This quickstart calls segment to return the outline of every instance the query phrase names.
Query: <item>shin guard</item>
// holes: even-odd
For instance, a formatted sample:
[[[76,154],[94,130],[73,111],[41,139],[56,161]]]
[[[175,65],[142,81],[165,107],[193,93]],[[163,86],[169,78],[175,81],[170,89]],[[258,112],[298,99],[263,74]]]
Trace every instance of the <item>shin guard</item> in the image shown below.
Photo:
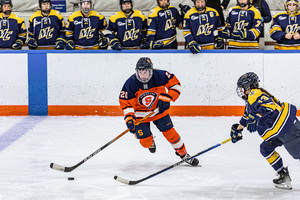
[[[177,153],[181,155],[182,156],[186,154],[187,152],[184,144],[179,135],[174,128],[172,128],[168,130],[163,132],[164,137],[168,140]]]

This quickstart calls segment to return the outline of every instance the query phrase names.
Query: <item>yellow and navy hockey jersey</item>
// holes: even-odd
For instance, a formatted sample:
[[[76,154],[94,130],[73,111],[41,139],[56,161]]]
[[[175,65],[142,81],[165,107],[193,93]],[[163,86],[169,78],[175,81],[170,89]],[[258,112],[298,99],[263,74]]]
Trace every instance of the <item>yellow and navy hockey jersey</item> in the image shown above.
[[[285,38],[285,34],[290,33],[300,33],[300,25],[299,27],[300,21],[300,12],[298,12],[293,16],[289,15],[287,12],[283,12],[278,14],[273,17],[273,21],[271,26],[270,35],[272,39],[276,40],[275,47],[275,49],[283,50],[300,49],[300,40],[295,40],[294,38],[288,39]]]
[[[259,11],[253,6],[250,7],[246,10],[242,10],[240,6],[235,6],[230,9],[229,12],[226,22],[226,25],[230,32],[230,34],[228,42],[228,47],[231,48],[257,49],[259,48],[258,39],[259,34],[260,36],[261,30],[261,15]],[[243,39],[237,39],[232,35],[234,32],[243,30],[245,29],[246,31]]]
[[[176,34],[177,36],[176,27],[177,27],[181,24],[183,20],[178,11],[175,7],[171,6],[169,6],[167,10],[166,8],[165,10],[158,6],[157,7],[150,11],[149,10],[148,19],[148,26],[147,35],[148,41],[159,41],[163,42],[164,46],[164,48],[168,48],[173,45],[174,42],[176,42]]]
[[[57,38],[61,38],[65,39],[65,25],[63,17],[59,11],[52,9],[51,10],[48,16],[43,16],[41,11],[37,11],[31,16],[29,20],[28,35],[29,38],[34,38],[37,42],[38,46],[37,49],[54,49],[55,47],[55,43]]]
[[[244,116],[241,118],[240,123],[241,125],[246,126],[247,116],[252,113],[262,115],[258,123],[258,128],[257,130],[262,139],[268,142],[275,140],[280,136],[289,130],[295,121],[297,109],[294,105],[288,103],[282,102],[282,103],[275,98],[271,98],[270,96],[260,89],[252,89],[250,93],[246,102],[246,107]]]
[[[195,41],[200,44],[201,47],[205,49],[214,49],[214,39],[215,37],[214,32],[220,30],[221,30],[221,24],[220,17],[218,13],[215,9],[208,7],[205,8],[205,12],[200,14],[198,10],[194,7],[187,12],[184,18],[183,27],[183,35],[187,43],[189,43],[194,40]],[[216,37],[218,34],[217,32]]]
[[[99,39],[101,36],[103,31],[107,31],[107,23],[104,16],[95,11],[90,11],[90,13],[88,17],[84,16],[81,11],[76,11],[69,16],[67,25],[66,26],[66,39],[69,40],[73,40],[75,44],[75,49],[98,49]]]
[[[3,13],[0,13],[0,48],[12,48],[12,46],[15,42],[15,41],[19,39],[24,43],[25,43],[27,32],[26,34],[26,29],[24,21],[24,19],[19,17],[16,15],[12,13],[10,14],[8,18],[4,19],[3,17]]]
[[[124,13],[123,11],[119,11],[114,15],[110,17],[109,22],[108,30],[112,32],[113,33],[108,35],[108,36],[111,40],[117,38],[120,42],[123,48],[140,48],[140,46],[142,39],[146,37],[147,25],[147,19],[145,15],[143,15],[141,11],[137,10],[133,10],[133,13],[127,18]]]

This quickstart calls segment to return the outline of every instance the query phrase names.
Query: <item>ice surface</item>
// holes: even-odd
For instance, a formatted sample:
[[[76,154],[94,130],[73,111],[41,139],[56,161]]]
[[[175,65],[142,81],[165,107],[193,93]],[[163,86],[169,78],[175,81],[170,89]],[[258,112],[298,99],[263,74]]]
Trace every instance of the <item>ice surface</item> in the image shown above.
[[[102,117],[98,116],[76,117],[65,116],[61,117],[43,117],[27,116],[25,117],[0,117],[0,200],[67,200],[72,199],[85,200],[136,200],[180,200],[184,199],[215,200],[235,199],[242,200],[256,199],[261,200],[281,200],[300,199],[300,162],[289,155],[284,148],[278,148],[278,151],[283,158],[284,164],[288,166],[292,180],[293,190],[279,190],[273,186],[272,181],[276,174],[259,152],[259,145],[262,140],[257,134],[244,131],[244,139],[235,144],[229,142],[198,157],[202,167],[194,167],[184,164],[169,170],[135,186],[123,185],[112,178],[117,175],[130,180],[138,180],[167,167],[179,161],[171,146],[152,123],[152,131],[155,136],[157,150],[155,154],[151,154],[147,149],[142,148],[137,139],[129,132],[72,172],[68,173],[55,171],[48,166],[53,162],[65,166],[73,166],[114,138],[126,129],[122,117]],[[229,137],[230,128],[232,124],[238,122],[238,117],[172,117],[176,129],[180,134],[190,154],[195,154],[221,142]],[[69,181],[67,177],[75,177],[74,181]]]

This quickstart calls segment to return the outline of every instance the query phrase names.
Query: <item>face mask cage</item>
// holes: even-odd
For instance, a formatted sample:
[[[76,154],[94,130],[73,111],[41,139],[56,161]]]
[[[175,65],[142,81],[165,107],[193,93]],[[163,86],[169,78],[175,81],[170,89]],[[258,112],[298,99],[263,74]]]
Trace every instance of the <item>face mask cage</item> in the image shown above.
[[[93,2],[91,1],[82,1],[80,4],[80,10],[84,13],[86,14],[93,10]],[[83,8],[82,4],[83,5],[85,3],[88,2],[90,3],[90,8]]]
[[[145,83],[150,82],[148,81],[152,78],[153,72],[153,70],[151,69],[136,69],[136,76],[137,78],[140,82]],[[141,79],[139,75],[139,71],[143,71],[141,70],[148,70],[149,72],[149,77],[147,79],[143,80]]]
[[[245,93],[245,89],[242,87],[237,87],[236,90],[238,96],[244,100],[247,100],[247,95]]]

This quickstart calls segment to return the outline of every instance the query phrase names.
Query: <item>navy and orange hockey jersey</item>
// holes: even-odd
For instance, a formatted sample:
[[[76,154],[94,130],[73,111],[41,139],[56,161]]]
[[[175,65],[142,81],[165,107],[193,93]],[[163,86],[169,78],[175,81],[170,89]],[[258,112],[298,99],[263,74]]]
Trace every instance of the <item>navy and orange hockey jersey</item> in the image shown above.
[[[124,13],[123,11],[120,11],[110,17],[109,22],[108,30],[112,32],[113,33],[108,35],[108,36],[111,40],[117,38],[120,42],[123,48],[131,48],[135,49],[136,48],[140,48],[140,45],[143,38],[146,37],[147,25],[147,16],[143,15],[141,11],[137,10],[133,10],[133,13],[127,18]]]
[[[259,48],[258,39],[259,36],[261,32],[261,15],[259,11],[253,6],[251,6],[246,10],[242,10],[240,6],[235,6],[230,9],[229,12],[226,22],[226,25],[230,33],[229,39],[228,42],[228,47],[231,48],[257,49]],[[246,29],[246,31],[243,39],[237,39],[232,35],[234,32],[243,30]]]
[[[37,11],[31,16],[29,20],[28,35],[29,38],[34,38],[37,42],[38,46],[37,49],[54,49],[57,38],[60,38],[65,39],[65,25],[63,17],[59,11],[52,9],[51,10],[48,16],[46,17],[43,16],[41,11]]]
[[[293,16],[289,15],[287,12],[283,12],[278,14],[273,17],[273,21],[271,26],[270,35],[272,39],[276,40],[275,47],[275,49],[284,50],[291,50],[300,49],[300,40],[295,40],[294,38],[288,39],[285,38],[285,34],[290,33],[300,33],[300,25],[299,27],[300,21],[300,12],[298,12]]]
[[[24,19],[19,17],[15,14],[11,13],[8,18],[4,19],[3,17],[3,13],[0,13],[0,48],[12,48],[12,46],[15,42],[17,40],[21,40],[24,44],[25,42],[27,33],[24,21]]]
[[[148,18],[148,28],[147,35],[148,41],[159,41],[163,42],[164,46],[164,48],[168,48],[172,46],[175,41],[176,43],[176,37],[177,33],[176,31],[176,27],[181,27],[181,24],[183,20],[178,11],[175,7],[171,6],[169,6],[167,10],[166,8],[165,10],[158,6],[152,10],[149,11]]]
[[[183,27],[183,36],[185,37],[186,43],[189,43],[194,40],[195,41],[203,48],[201,49],[214,49],[214,42],[215,36],[219,35],[218,34],[218,31],[221,30],[221,24],[220,17],[218,13],[215,9],[208,7],[205,8],[205,12],[200,14],[198,10],[194,7],[187,12],[184,18]],[[215,35],[215,31],[217,32]]]
[[[179,81],[174,74],[172,74],[164,70],[153,70],[153,74],[151,78],[148,83],[142,83],[137,79],[135,74],[130,77],[125,83],[120,94],[119,98],[119,102],[122,109],[124,113],[125,118],[129,115],[134,115],[138,118],[142,118],[147,115],[157,107],[158,98],[161,93],[167,93],[172,97],[172,101],[176,101],[180,94],[181,90],[181,86]],[[154,121],[161,118],[165,116],[169,113],[169,109],[164,112],[156,115],[145,120],[145,122]]]
[[[102,37],[102,31],[105,36],[105,31],[107,31],[107,23],[104,16],[101,14],[95,11],[90,11],[90,13],[88,17],[84,16],[81,11],[76,11],[69,16],[67,25],[66,26],[66,39],[69,40],[73,40],[75,44],[75,49],[99,49],[99,38]]]
[[[294,105],[283,102],[279,102],[276,98],[275,100],[268,95],[260,89],[252,89],[248,97],[248,101],[246,101],[246,107],[244,116],[241,118],[240,123],[241,125],[246,126],[247,116],[251,113],[258,114],[262,116],[258,123],[258,132],[262,139],[268,142],[272,141],[283,134],[289,130],[294,123],[296,116],[297,109]]]

